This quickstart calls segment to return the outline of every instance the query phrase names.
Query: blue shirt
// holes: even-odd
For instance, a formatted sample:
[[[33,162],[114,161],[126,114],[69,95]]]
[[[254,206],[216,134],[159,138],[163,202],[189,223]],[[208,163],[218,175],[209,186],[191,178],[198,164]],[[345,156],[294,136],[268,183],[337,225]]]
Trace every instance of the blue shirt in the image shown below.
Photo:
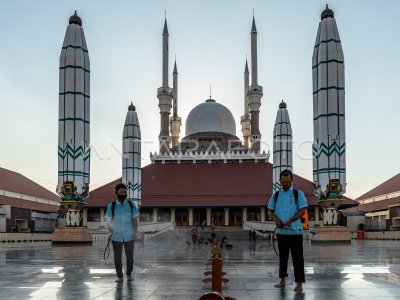
[[[273,210],[277,217],[284,223],[285,223],[295,215],[299,210],[308,206],[307,201],[302,191],[298,190],[298,197],[297,206],[296,204],[293,191],[293,186],[286,193],[282,188],[280,191],[277,199],[277,203],[275,203],[275,193],[273,193],[269,201],[268,208],[269,209]],[[289,229],[279,228],[276,229],[276,234],[295,235],[299,234],[303,234],[303,229],[300,217],[291,223]]]
[[[108,205],[105,216],[106,222],[108,228],[112,228],[112,240],[119,242],[125,242],[130,241],[134,239],[134,233],[133,220],[139,216],[138,210],[136,204],[132,201],[133,207],[132,212],[130,206],[128,202],[130,200],[125,200],[122,205],[117,199],[116,201],[114,216],[114,220],[112,220],[112,212],[111,205],[112,207],[112,202]]]

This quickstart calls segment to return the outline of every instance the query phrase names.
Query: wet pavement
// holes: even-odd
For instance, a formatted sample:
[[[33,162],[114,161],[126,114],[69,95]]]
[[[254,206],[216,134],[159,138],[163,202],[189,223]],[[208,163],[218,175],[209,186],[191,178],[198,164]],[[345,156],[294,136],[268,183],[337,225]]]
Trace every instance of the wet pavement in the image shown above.
[[[34,243],[0,243],[0,299],[152,299],[179,299],[192,300],[197,299],[204,293],[211,290],[211,284],[204,285],[201,281],[204,277],[202,272],[211,269],[206,267],[205,262],[211,254],[211,246],[191,246],[186,244],[183,236],[178,232],[170,232],[151,240],[135,244],[134,282],[118,284],[114,282],[115,274],[112,249],[109,259],[105,261],[103,255],[106,242],[96,243],[91,246],[53,246],[48,242]],[[243,240],[234,240],[232,249],[222,249],[224,261],[223,270],[230,282],[223,286],[223,295],[242,300],[251,299],[381,299],[400,299],[400,241],[353,240],[350,244],[311,244],[309,240],[304,242],[306,281],[302,295],[294,293],[293,270],[289,261],[289,276],[285,290],[272,287],[278,280],[278,260],[269,240],[257,240],[255,245]]]

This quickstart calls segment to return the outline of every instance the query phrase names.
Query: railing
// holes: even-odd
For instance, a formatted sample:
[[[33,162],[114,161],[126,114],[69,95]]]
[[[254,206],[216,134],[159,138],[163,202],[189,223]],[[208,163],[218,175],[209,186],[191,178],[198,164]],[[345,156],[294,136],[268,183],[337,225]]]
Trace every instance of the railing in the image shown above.
[[[173,89],[169,87],[159,87],[157,90],[158,95],[161,94],[171,94],[172,96],[173,90]]]

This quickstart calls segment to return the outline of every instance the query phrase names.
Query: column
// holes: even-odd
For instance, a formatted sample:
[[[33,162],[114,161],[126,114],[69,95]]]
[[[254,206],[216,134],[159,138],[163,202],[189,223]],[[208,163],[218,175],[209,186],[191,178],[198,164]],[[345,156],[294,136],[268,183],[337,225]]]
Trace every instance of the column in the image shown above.
[[[193,208],[189,208],[188,211],[189,209],[189,226],[193,226]]]
[[[104,208],[100,208],[100,226],[105,226],[105,210]]]
[[[158,215],[158,208],[153,208],[153,223],[159,222],[158,221],[158,217],[157,219]]]
[[[206,208],[207,218],[206,216],[207,222],[207,226],[211,226],[211,208]]]
[[[319,206],[315,206],[317,207],[314,207],[315,223],[315,224],[319,224],[319,220],[320,222],[319,217],[320,212],[319,210]]]
[[[242,216],[243,222],[246,222],[247,220],[247,207],[243,207],[242,210]]]
[[[82,213],[81,211],[82,215],[82,227],[87,227],[88,214],[88,210],[87,208],[83,208]]]
[[[176,208],[171,208],[171,222],[175,223]]]
[[[225,225],[224,223],[225,226],[229,226],[229,208],[224,208],[225,214],[224,221]]]
[[[265,222],[265,207],[261,207],[260,211],[261,213],[261,222]]]

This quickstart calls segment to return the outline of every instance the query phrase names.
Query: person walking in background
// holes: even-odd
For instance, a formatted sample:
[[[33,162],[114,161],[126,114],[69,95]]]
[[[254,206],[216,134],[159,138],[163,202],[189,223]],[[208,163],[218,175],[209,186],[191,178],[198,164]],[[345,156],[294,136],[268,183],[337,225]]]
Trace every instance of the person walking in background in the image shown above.
[[[192,242],[193,246],[195,246],[197,242],[199,234],[198,227],[196,224],[195,226],[193,226],[191,230],[191,234]]]
[[[136,205],[129,200],[126,200],[127,194],[127,188],[125,184],[116,184],[115,191],[118,199],[110,203],[107,208],[105,216],[107,227],[111,234],[112,234],[111,239],[113,247],[114,257],[114,263],[117,275],[117,279],[114,281],[119,283],[123,282],[122,261],[122,249],[125,248],[126,262],[126,273],[128,281],[133,281],[132,275],[134,259],[133,255],[134,247],[134,240],[136,236],[138,223],[137,221],[139,214]]]

